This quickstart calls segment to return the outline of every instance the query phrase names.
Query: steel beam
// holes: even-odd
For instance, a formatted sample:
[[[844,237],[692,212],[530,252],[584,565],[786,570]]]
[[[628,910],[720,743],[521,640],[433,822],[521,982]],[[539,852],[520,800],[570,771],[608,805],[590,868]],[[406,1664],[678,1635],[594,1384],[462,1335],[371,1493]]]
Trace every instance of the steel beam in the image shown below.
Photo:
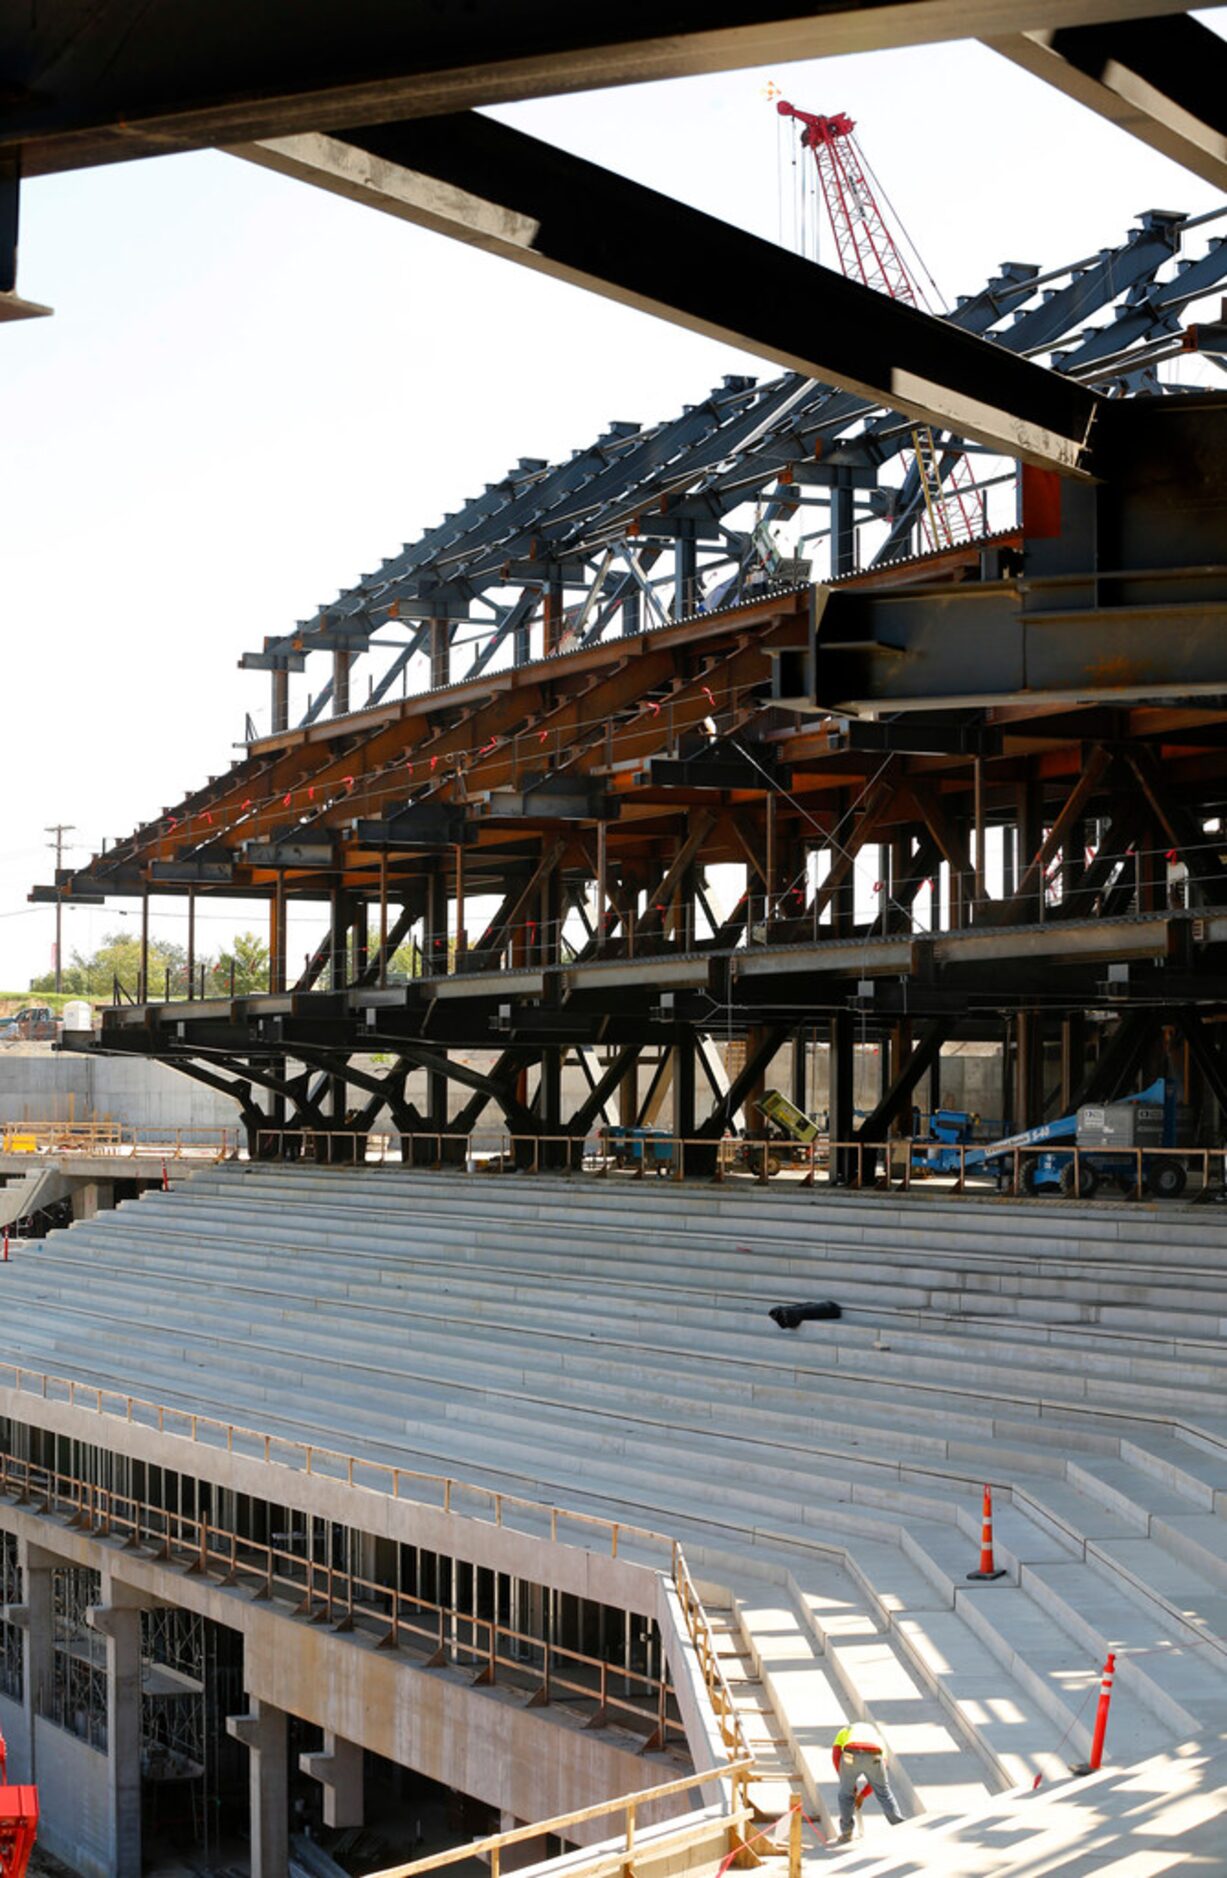
[[[11,9],[0,30],[0,145],[25,145],[29,175],[298,131],[458,109],[527,97],[937,40],[1175,10],[1179,0],[768,0],[711,0],[700,9],[685,0],[629,9],[598,0],[578,9],[559,0],[509,7],[498,0],[472,0],[462,9],[419,0],[366,0],[359,34],[345,0],[309,0],[252,7],[249,0],[105,0],[85,8],[76,0],[41,0],[36,8]]]
[[[1188,16],[1115,19],[1110,22],[1016,32],[987,42],[997,51],[1222,190],[1227,189],[1227,44],[1207,26]]]
[[[996,705],[1024,698],[1030,703],[1145,702],[1161,696],[1218,696],[1227,690],[1227,661],[1221,628],[1223,602],[1184,601],[1174,580],[1170,604],[1024,609],[1020,587],[1008,582],[872,594],[829,588],[821,595],[815,668],[803,694],[798,688],[799,666],[787,658],[778,661],[778,700],[844,711],[933,709]]]
[[[772,360],[810,379],[826,380],[906,415],[942,425],[1012,456],[1068,471],[1090,471],[1092,426],[1100,401],[1095,394],[979,338],[765,241],[491,119],[470,113],[353,130],[343,139],[315,134],[242,147],[237,154]],[[634,242],[609,242],[610,227],[634,227]]]

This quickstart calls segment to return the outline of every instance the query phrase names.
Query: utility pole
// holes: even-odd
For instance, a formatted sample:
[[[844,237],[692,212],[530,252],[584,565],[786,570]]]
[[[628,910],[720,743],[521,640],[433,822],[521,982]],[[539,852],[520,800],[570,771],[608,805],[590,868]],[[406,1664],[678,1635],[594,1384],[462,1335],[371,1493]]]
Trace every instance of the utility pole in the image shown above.
[[[55,991],[58,995],[62,991],[62,896],[57,878],[57,895],[55,903]],[[56,824],[46,827],[45,831],[53,836],[54,840],[47,845],[55,851],[57,876],[61,868],[65,834],[75,831],[75,825]]]

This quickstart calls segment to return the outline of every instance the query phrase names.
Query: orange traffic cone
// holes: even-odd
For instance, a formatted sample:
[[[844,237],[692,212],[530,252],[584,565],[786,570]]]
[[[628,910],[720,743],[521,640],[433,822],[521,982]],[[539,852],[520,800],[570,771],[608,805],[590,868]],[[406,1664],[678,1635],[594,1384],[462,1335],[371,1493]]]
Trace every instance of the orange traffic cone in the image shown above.
[[[983,1492],[982,1532],[979,1569],[967,1574],[968,1581],[992,1581],[1006,1576],[1005,1568],[996,1568],[994,1561],[991,1488],[986,1483]]]

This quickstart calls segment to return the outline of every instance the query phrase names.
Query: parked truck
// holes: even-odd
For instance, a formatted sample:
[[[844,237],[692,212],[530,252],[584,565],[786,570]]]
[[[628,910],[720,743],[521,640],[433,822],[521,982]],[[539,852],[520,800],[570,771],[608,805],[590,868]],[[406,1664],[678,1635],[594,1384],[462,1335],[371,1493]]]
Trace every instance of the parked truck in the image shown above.
[[[59,1023],[55,1012],[50,1006],[33,1004],[20,1009],[15,1015],[0,1021],[0,1043],[20,1041],[54,1041],[59,1034]]]

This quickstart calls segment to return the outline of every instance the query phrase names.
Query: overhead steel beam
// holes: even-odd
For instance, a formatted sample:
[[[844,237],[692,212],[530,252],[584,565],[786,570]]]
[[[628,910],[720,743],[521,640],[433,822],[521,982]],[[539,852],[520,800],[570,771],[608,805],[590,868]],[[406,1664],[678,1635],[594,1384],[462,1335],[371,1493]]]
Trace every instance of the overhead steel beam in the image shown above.
[[[997,51],[1221,189],[1227,188],[1227,44],[1208,27],[1191,17],[1119,18],[1110,22],[1016,32],[987,41]]]
[[[547,0],[508,7],[504,0],[468,0],[462,8],[425,0],[364,0],[358,29],[346,0],[131,0],[41,0],[37,7],[10,8],[0,23],[0,145],[24,145],[27,175],[268,136],[461,109],[505,100],[915,43],[1175,10],[1185,0],[765,0],[661,0],[653,7]]]
[[[810,379],[823,379],[904,414],[941,425],[1009,455],[1068,472],[1090,472],[1092,429],[1101,401],[1094,393],[963,330],[613,173],[486,117],[467,113],[348,131],[344,139],[316,135],[243,146],[236,154],[777,362]],[[633,242],[612,242],[607,233],[613,227],[634,228]]]
[[[816,667],[802,697],[789,656],[781,659],[779,702],[842,710],[922,710],[996,705],[1024,698],[1033,704],[1146,701],[1159,697],[1217,697],[1227,690],[1227,662],[1222,633],[1222,602],[1026,611],[1015,583],[995,582],[950,589],[873,594],[828,589],[816,636]]]

